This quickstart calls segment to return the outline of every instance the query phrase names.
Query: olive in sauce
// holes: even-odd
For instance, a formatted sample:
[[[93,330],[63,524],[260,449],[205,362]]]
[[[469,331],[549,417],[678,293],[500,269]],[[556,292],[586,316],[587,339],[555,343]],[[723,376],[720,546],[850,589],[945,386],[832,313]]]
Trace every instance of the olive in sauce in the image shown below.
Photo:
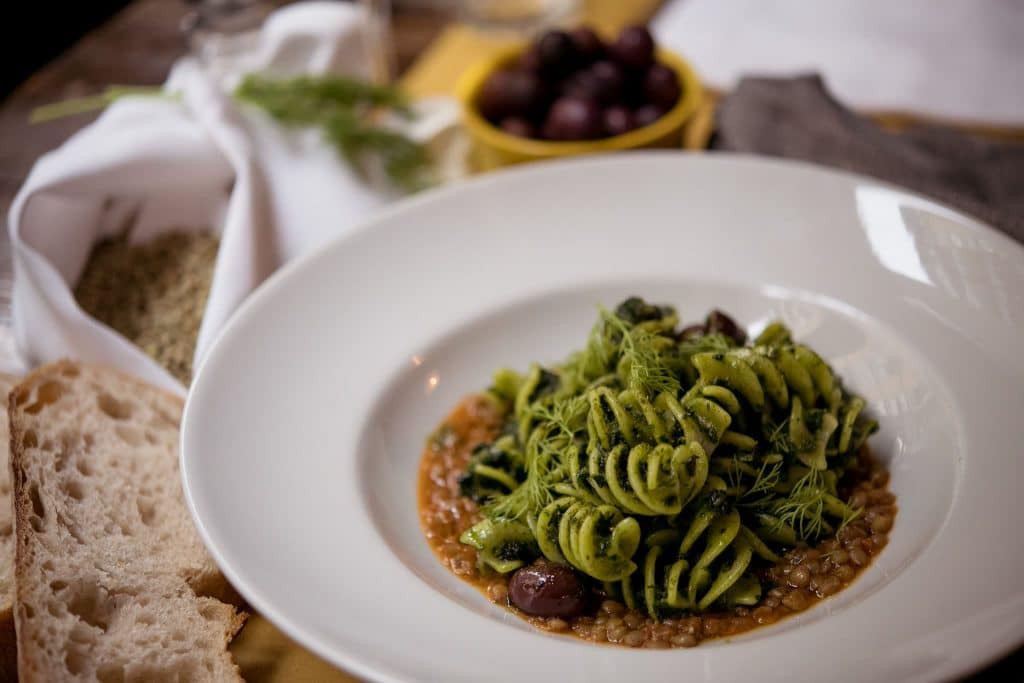
[[[585,609],[587,601],[587,591],[577,575],[572,569],[565,565],[550,562],[542,558],[527,566],[518,569],[513,575],[509,583],[509,599],[514,606],[532,616],[565,618],[579,615]]]

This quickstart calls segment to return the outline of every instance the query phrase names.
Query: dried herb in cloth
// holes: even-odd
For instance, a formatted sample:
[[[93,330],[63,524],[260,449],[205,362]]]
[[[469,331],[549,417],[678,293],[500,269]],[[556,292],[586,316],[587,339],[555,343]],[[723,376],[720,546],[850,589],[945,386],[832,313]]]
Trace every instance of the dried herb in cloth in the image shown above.
[[[75,299],[88,314],[109,326],[137,345],[186,385],[191,382],[196,342],[210,287],[219,241],[212,233],[172,231],[160,235],[147,244],[131,245],[124,236],[103,239],[94,246],[75,291]]]
[[[124,237],[103,240],[95,245],[74,294],[84,311],[130,339],[186,385],[191,381],[194,350],[210,286],[219,241],[210,233],[168,232],[148,244],[130,245]],[[278,80],[250,74],[233,93],[238,101],[259,107],[283,125],[320,127],[326,139],[355,167],[368,173],[366,162],[375,158],[390,181],[406,189],[416,190],[433,183],[429,157],[423,146],[379,122],[386,113],[410,119],[413,111],[403,94],[397,89],[337,76],[306,77]],[[157,88],[129,88],[115,85],[99,95],[69,100],[40,107],[32,112],[31,121],[41,122],[99,109],[125,96],[176,99],[180,95]]]

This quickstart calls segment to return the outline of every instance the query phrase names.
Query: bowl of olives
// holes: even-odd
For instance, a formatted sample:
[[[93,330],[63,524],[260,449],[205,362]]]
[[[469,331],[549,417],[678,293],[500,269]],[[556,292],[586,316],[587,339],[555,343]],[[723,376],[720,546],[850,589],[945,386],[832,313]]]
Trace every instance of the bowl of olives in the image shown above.
[[[465,126],[474,144],[473,164],[484,170],[526,161],[581,154],[654,147],[680,147],[684,126],[698,106],[702,88],[692,68],[681,58],[657,46],[645,26],[631,26],[609,41],[587,26],[572,29],[546,31],[524,47],[511,48],[466,71],[459,84]]]

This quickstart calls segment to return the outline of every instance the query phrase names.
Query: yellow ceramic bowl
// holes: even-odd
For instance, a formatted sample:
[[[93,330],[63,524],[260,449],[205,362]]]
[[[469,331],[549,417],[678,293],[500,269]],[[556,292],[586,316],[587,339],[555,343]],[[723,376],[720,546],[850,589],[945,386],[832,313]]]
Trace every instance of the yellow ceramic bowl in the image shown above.
[[[574,155],[659,147],[681,147],[684,126],[697,109],[702,93],[700,82],[689,64],[679,56],[661,49],[656,51],[656,59],[674,70],[679,77],[682,94],[675,106],[654,123],[618,136],[586,141],[556,142],[523,138],[506,133],[486,120],[479,112],[475,104],[481,87],[489,74],[499,68],[515,62],[523,48],[514,48],[503,52],[467,70],[458,83],[457,92],[462,104],[464,125],[474,145],[473,154],[474,165],[482,171],[523,162]]]

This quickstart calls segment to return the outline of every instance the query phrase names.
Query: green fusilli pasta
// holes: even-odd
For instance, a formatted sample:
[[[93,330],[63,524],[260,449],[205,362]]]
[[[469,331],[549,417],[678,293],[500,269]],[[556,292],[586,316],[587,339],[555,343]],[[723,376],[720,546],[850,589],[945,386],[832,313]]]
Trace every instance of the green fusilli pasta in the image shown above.
[[[859,513],[839,499],[837,483],[877,424],[863,416],[864,400],[848,392],[827,363],[809,347],[795,343],[786,327],[774,322],[751,344],[741,346],[722,334],[679,334],[675,310],[631,297],[612,312],[602,310],[584,348],[553,368],[534,365],[524,374],[501,369],[487,394],[508,412],[506,428],[494,442],[477,447],[461,481],[462,493],[483,503],[484,520],[465,533],[460,540],[477,548],[480,564],[499,572],[509,572],[539,556],[574,567],[609,594],[656,617],[675,611],[701,611],[715,606],[756,604],[762,592],[755,567],[777,562],[783,550],[835,532]]]

